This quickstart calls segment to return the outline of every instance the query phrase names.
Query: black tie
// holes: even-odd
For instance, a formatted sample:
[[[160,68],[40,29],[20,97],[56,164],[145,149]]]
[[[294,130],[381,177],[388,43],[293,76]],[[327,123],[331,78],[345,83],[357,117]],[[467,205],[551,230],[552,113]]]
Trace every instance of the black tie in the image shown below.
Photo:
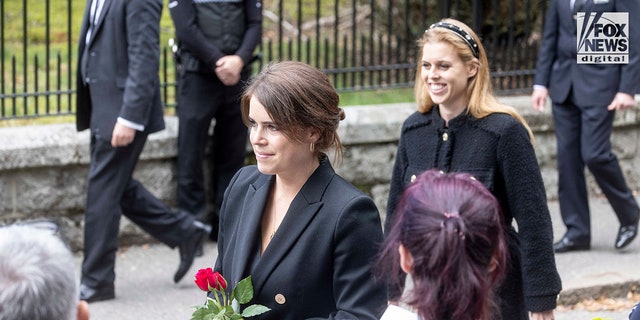
[[[88,64],[88,60],[89,50],[88,50],[90,39],[93,35],[94,28],[97,21],[98,20],[97,13],[99,5],[99,0],[93,0],[90,8],[91,12],[89,18],[89,24],[87,32],[89,36],[84,39],[79,40],[81,41],[85,41],[84,49],[82,53],[81,60],[81,75],[84,82],[87,83],[87,73],[86,75]]]

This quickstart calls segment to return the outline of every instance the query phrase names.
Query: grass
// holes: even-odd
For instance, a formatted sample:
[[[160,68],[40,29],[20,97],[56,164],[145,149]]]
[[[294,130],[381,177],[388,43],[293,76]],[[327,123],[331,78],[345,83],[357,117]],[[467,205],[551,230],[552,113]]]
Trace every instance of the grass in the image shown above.
[[[340,104],[343,106],[370,105],[396,103],[410,102],[414,101],[413,90],[412,88],[404,88],[402,89],[367,90],[363,91],[345,92],[340,94]]]
[[[402,89],[369,90],[340,93],[340,105],[344,107],[363,105],[370,105],[394,103],[400,103],[411,102],[414,100],[413,95],[413,89],[408,88]],[[12,119],[0,120],[0,127],[8,127],[29,125],[42,124],[73,123],[76,117],[72,115],[66,115],[64,116],[51,116],[35,117]],[[170,115],[174,114],[174,108],[165,108],[165,114]]]
[[[0,126],[10,126],[23,124],[68,122],[73,121],[73,116],[58,115],[54,116],[48,115],[47,106],[53,114],[60,110],[75,110],[74,101],[67,94],[55,95],[47,95],[42,93],[60,90],[72,90],[75,86],[75,73],[77,53],[76,51],[81,21],[86,1],[66,0],[0,0],[3,11],[0,17],[3,25],[2,31],[4,38],[1,66],[4,71],[0,80],[1,92],[8,96],[0,100],[0,117],[34,115],[28,118],[0,120]],[[296,1],[264,0],[264,8],[278,13],[279,5],[283,6],[284,16],[288,21],[297,22],[299,16],[303,20],[315,19],[316,9],[319,5],[321,15],[331,14],[339,1],[301,0],[302,6],[300,12]],[[389,89],[341,93],[341,106],[413,101],[411,89]],[[160,24],[161,34],[160,45],[167,51],[169,39],[174,37],[174,29],[170,14],[165,3]],[[167,60],[168,75],[166,79],[161,71],[161,82],[171,83],[175,81],[173,62],[169,53]],[[333,61],[335,53],[333,44],[321,44],[329,46],[322,56],[323,60]],[[175,89],[171,86],[163,98],[170,106],[174,103]],[[283,45],[283,52],[292,51],[294,60],[302,48],[290,47],[287,41]],[[40,96],[10,98],[11,93],[19,94],[39,92]],[[264,29],[273,28],[273,23],[265,20]],[[343,80],[337,79],[335,84],[341,87]],[[167,114],[173,114],[173,108],[167,108]],[[314,50],[311,54],[311,61],[315,61]],[[164,63],[164,57],[161,57],[161,67]]]

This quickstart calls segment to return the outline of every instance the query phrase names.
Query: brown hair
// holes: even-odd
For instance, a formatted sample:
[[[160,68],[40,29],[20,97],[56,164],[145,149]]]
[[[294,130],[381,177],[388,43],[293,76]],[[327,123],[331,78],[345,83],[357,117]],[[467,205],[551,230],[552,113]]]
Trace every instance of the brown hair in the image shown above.
[[[345,113],[339,106],[339,96],[327,76],[316,68],[305,63],[293,61],[284,61],[268,63],[260,73],[251,79],[244,91],[241,102],[243,120],[248,124],[249,102],[253,96],[263,105],[269,115],[286,137],[293,141],[302,142],[302,130],[312,128],[318,131],[319,138],[314,147],[314,152],[319,158],[331,147],[335,147],[335,160],[342,160],[342,144],[337,132],[339,122],[345,118]]]
[[[429,94],[421,77],[422,63],[421,59],[425,43],[440,42],[444,42],[450,44],[454,49],[462,61],[467,64],[474,63],[474,58],[477,62],[478,68],[476,75],[470,78],[467,85],[467,95],[468,105],[467,112],[476,118],[482,118],[494,113],[505,113],[511,115],[524,125],[528,132],[532,143],[534,143],[534,137],[532,132],[525,120],[513,107],[500,103],[494,95],[490,78],[490,70],[486,52],[479,38],[472,29],[463,23],[454,19],[443,19],[442,22],[456,26],[461,28],[472,37],[477,46],[478,58],[475,58],[472,50],[469,44],[457,33],[447,28],[438,27],[428,28],[418,42],[419,52],[414,91],[414,93],[419,112],[424,113],[430,111],[434,104]]]

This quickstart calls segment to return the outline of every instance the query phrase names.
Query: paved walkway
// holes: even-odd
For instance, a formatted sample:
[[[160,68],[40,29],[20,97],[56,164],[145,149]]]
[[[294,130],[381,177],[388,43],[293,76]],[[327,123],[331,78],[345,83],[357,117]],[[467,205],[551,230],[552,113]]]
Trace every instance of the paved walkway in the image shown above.
[[[178,251],[161,245],[136,246],[119,251],[116,264],[116,299],[90,304],[91,320],[160,320],[189,319],[192,312],[191,306],[201,305],[205,296],[195,285],[192,280],[197,269],[212,266],[216,256],[216,243],[206,242],[205,247],[205,256],[196,259],[191,270],[180,283],[174,285],[172,278],[178,264]],[[562,278],[564,291],[560,294],[563,301],[577,300],[589,297],[604,290],[616,295],[624,295],[633,283],[640,289],[640,239],[636,239],[629,247],[617,252],[612,246],[618,229],[617,220],[605,199],[595,198],[591,202],[593,232],[592,251],[573,252],[556,255],[557,265]],[[555,320],[589,320],[599,317],[612,320],[628,320],[628,310],[611,312],[603,311],[592,312],[557,310]],[[565,230],[559,215],[557,202],[550,202],[550,206],[556,239],[560,238]],[[81,262],[78,256],[78,268]]]

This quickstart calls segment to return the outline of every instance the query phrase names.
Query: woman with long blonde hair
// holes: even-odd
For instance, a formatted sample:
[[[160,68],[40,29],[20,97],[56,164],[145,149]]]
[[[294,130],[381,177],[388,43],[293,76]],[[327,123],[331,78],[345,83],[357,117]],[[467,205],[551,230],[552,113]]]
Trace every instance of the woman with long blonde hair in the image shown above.
[[[503,320],[529,319],[529,311],[533,319],[552,319],[561,283],[556,267],[552,245],[553,234],[544,186],[534,150],[532,133],[525,121],[513,108],[500,103],[492,92],[488,59],[479,38],[468,26],[457,20],[445,19],[430,26],[419,41],[421,50],[416,75],[415,95],[419,109],[403,123],[393,171],[387,209],[388,221],[392,221],[400,196],[405,188],[421,172],[432,169],[448,172],[467,172],[485,185],[499,201],[508,235],[510,261],[505,280],[499,289],[500,307]],[[392,298],[399,295],[401,288],[392,287]],[[515,219],[517,231],[512,225]]]

